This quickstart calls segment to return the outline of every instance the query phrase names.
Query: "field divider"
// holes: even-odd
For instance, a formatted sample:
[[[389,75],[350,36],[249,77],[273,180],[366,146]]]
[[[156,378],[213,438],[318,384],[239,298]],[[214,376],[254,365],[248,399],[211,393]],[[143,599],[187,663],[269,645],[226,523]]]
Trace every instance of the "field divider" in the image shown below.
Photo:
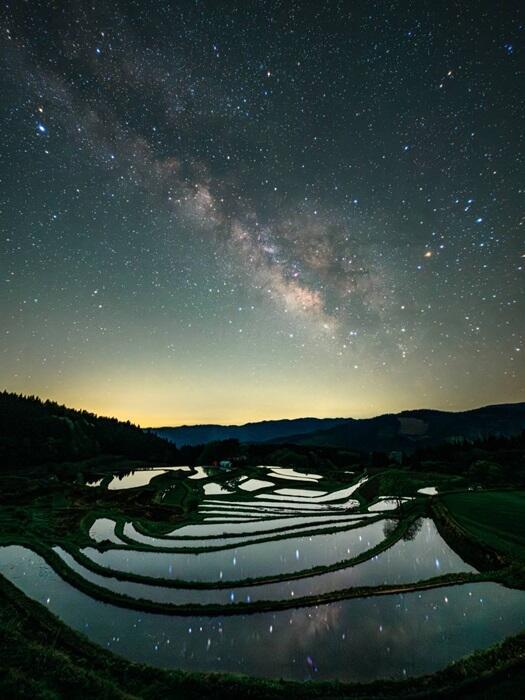
[[[438,531],[447,543],[454,549],[459,552],[463,559],[477,568],[482,570],[487,569],[501,569],[508,566],[512,563],[501,554],[473,536],[457,522],[443,502],[439,498],[433,497],[430,503],[430,509]]]

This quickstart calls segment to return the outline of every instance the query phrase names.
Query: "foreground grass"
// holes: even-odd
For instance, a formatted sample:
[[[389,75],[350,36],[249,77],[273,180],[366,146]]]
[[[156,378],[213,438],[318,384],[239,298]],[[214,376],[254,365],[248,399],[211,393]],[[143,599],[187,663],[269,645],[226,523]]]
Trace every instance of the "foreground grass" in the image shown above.
[[[507,557],[525,562],[525,491],[511,490],[485,491],[456,493],[444,495],[442,501],[453,519],[465,530],[468,535],[477,541],[501,553]]]
[[[418,489],[431,486],[437,487],[439,491],[466,487],[466,480],[460,476],[428,472],[414,472],[400,468],[390,468],[387,470],[383,470],[371,475],[368,481],[356,493],[368,502],[372,502],[377,498],[384,496],[398,497],[407,496],[417,496]]]

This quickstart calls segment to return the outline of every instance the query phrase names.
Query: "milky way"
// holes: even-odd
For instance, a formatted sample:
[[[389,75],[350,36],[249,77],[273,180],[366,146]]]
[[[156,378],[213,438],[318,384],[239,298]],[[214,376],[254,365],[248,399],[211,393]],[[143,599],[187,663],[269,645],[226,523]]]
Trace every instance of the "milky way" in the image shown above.
[[[407,2],[241,2],[151,2],[10,3],[2,11],[1,189],[3,354],[0,372],[3,386],[145,423],[221,422],[301,415],[365,415],[417,406],[456,408],[523,399],[523,257],[524,14],[519,4]]]

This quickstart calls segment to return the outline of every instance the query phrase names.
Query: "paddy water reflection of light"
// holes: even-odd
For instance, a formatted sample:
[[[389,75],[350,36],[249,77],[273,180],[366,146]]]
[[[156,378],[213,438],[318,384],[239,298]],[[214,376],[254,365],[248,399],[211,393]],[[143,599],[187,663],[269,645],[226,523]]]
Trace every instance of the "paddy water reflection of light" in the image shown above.
[[[69,625],[100,645],[132,660],[161,667],[200,671],[240,672],[256,676],[304,680],[309,678],[363,681],[387,677],[402,677],[434,671],[470,652],[486,647],[525,628],[525,592],[506,588],[493,583],[468,584],[405,594],[353,599],[314,607],[227,617],[181,617],[140,612],[99,602],[65,582],[37,555],[20,546],[0,547],[0,572],[25,593],[47,607]]]

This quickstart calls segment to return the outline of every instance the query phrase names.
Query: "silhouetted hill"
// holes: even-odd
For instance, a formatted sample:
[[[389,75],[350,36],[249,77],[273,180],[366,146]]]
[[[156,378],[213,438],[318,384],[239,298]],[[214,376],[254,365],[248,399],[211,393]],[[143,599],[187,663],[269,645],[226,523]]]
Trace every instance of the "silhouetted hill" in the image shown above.
[[[243,425],[219,425],[215,424],[188,426],[149,428],[149,431],[180,446],[185,445],[200,445],[212,441],[220,441],[230,439],[236,439],[243,443],[258,442],[265,442],[271,440],[289,442],[288,438],[290,435],[305,434],[323,429],[331,428],[348,420],[343,418],[323,419],[313,418],[287,419],[247,423]]]
[[[287,443],[310,446],[325,446],[364,451],[411,451],[449,441],[476,440],[489,436],[510,436],[518,433],[525,428],[525,403],[493,405],[462,412],[451,412],[425,409],[404,411],[398,414],[388,414],[368,419],[351,419],[325,430],[288,436]]]
[[[112,418],[100,417],[86,411],[74,410],[50,401],[44,401],[32,396],[28,397],[6,392],[0,392],[0,469],[38,465],[53,462],[76,461],[104,455],[121,456],[136,460],[150,460],[154,462],[175,461],[178,454],[175,446],[156,436],[145,432],[138,426]]]

